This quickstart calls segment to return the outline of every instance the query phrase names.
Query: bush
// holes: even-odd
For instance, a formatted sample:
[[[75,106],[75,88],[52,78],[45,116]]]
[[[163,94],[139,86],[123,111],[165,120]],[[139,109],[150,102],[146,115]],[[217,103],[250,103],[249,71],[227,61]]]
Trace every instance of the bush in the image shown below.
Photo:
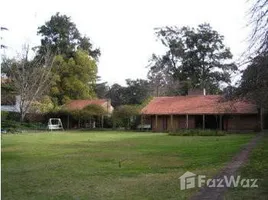
[[[22,130],[42,130],[46,129],[46,125],[45,125],[41,123],[22,123],[14,121],[8,120],[6,120],[1,122],[1,129],[6,131],[7,132],[12,132],[10,133],[19,132]]]
[[[11,128],[15,128],[13,129],[19,128],[19,123],[14,121],[6,120],[4,121],[2,121],[1,124],[1,128],[6,129]]]
[[[183,130],[179,130],[175,132],[170,132],[169,135],[176,136],[222,136],[226,135],[226,132],[222,131],[215,130],[211,130],[195,129],[185,129]]]
[[[116,127],[123,127],[126,129],[136,129],[137,121],[139,115],[139,111],[140,109],[138,105],[122,105],[124,106],[117,107],[114,111],[112,116],[114,125]]]
[[[18,132],[19,128],[19,123],[14,121],[6,120],[4,121],[2,121],[1,124],[1,132],[4,132],[5,131],[9,133],[13,133]]]
[[[6,115],[6,120],[15,121],[20,121],[20,113],[14,112],[8,112],[7,117]]]
[[[7,119],[8,113],[7,111],[1,111],[1,121],[3,121]]]
[[[104,119],[104,127],[107,128],[113,128],[113,122],[112,117],[109,117],[105,116]]]

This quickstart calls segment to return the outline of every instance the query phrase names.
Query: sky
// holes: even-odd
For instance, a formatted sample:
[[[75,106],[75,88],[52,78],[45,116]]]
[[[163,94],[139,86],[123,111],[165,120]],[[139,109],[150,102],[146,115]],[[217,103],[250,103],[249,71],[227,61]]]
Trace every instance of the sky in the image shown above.
[[[116,83],[124,85],[126,79],[146,78],[148,70],[148,61],[153,53],[159,54],[163,53],[164,49],[154,35],[154,28],[165,26],[190,26],[195,27],[199,24],[206,22],[211,24],[212,27],[225,37],[224,44],[230,48],[235,60],[239,59],[241,55],[247,46],[247,40],[250,30],[246,26],[248,19],[246,14],[250,5],[247,0],[144,0],[115,0],[111,1],[107,0],[77,0],[73,1],[65,0],[47,0],[43,1],[35,0],[1,0],[0,26],[8,27],[9,31],[1,31],[1,43],[9,47],[4,53],[11,57],[21,50],[23,44],[28,44],[33,47],[40,44],[40,37],[36,35],[38,27],[44,24],[53,15],[57,12],[71,17],[71,19],[76,25],[81,34],[86,35],[90,37],[95,47],[99,47],[101,51],[101,56],[98,65],[98,75],[101,76],[102,81],[107,81],[110,85]]]

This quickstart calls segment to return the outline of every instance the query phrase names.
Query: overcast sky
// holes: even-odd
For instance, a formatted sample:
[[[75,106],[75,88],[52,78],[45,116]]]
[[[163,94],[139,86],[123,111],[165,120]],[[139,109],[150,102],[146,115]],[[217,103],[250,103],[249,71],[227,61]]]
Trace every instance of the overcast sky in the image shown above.
[[[1,4],[0,19],[0,26],[6,26],[10,31],[1,33],[3,38],[1,42],[5,45],[11,47],[4,53],[11,56],[21,49],[22,44],[28,43],[32,46],[39,45],[40,39],[36,34],[38,25],[39,27],[53,15],[57,12],[70,16],[72,20],[77,26],[81,34],[84,34],[90,37],[95,47],[100,47],[102,53],[98,66],[99,74],[103,81],[108,81],[109,84],[117,83],[121,84],[125,84],[125,79],[130,78],[134,79],[139,78],[146,78],[148,69],[145,68],[152,53],[160,53],[164,50],[156,39],[153,28],[169,25],[183,26],[185,25],[194,26],[206,22],[210,23],[212,27],[225,37],[225,44],[230,47],[235,59],[239,57],[246,47],[249,30],[245,27],[247,23],[246,13],[250,4],[245,0],[178,0],[111,0],[77,0],[73,1],[63,0],[47,0],[41,1],[35,0],[2,0]]]

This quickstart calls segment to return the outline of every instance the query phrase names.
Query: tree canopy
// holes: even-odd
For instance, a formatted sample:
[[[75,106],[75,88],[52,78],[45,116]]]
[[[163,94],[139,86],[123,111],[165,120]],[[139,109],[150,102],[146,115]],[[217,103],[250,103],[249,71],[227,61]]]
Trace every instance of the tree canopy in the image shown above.
[[[140,108],[138,105],[123,105],[116,108],[113,113],[113,120],[114,126],[125,127],[126,129],[130,129],[131,127],[135,126],[136,118],[139,114]]]
[[[184,27],[180,28],[176,27],[165,27],[156,29],[156,35],[161,42],[166,48],[167,50],[165,54],[160,56],[153,55],[153,56],[149,65],[150,69],[148,76],[151,80],[156,81],[158,86],[165,84],[176,85],[187,91],[181,91],[182,94],[187,92],[188,88],[195,88],[206,89],[211,93],[216,93],[220,83],[231,83],[231,73],[237,70],[237,66],[231,61],[232,55],[229,48],[226,47],[223,42],[224,37],[214,30],[212,28],[209,24],[201,24],[196,28]],[[162,79],[162,83],[158,78]]]
[[[89,57],[85,51],[78,50],[74,53],[74,57],[66,60],[60,55],[56,56],[52,71],[54,75],[52,86],[50,90],[50,94],[55,104],[61,105],[67,102],[71,99],[85,99],[95,97],[94,86],[96,79],[97,70],[97,66],[95,61]]]
[[[245,97],[250,100],[257,104],[260,108],[263,107],[268,108],[268,54],[266,53],[262,53],[254,58],[249,65],[244,71],[242,76],[240,85],[237,91],[238,96],[241,97]]]
[[[8,60],[1,65],[1,68],[4,68],[4,72],[10,81],[6,85],[5,89],[7,97],[15,95],[19,95],[19,107],[20,117],[21,121],[23,121],[27,113],[30,109],[32,105],[35,101],[39,101],[48,91],[53,78],[51,71],[53,64],[54,59],[52,55],[48,54],[39,60],[35,59],[29,60],[29,46],[26,45],[22,50],[21,54],[14,59]]]
[[[76,50],[79,49],[86,51],[88,55],[92,57],[97,60],[100,55],[100,49],[94,49],[89,37],[85,36],[82,36],[77,28],[75,23],[71,21],[71,18],[65,15],[61,15],[58,13],[50,17],[52,18],[43,25],[38,28],[37,34],[42,37],[41,42],[41,46],[38,47],[38,51],[39,55],[44,55],[49,49],[53,54],[58,55],[62,55],[68,58],[72,57]]]
[[[149,81],[142,79],[130,80],[132,79],[126,79],[126,82],[127,86],[122,86],[118,84],[113,84],[107,94],[106,97],[111,99],[111,101],[112,105],[116,107],[127,104],[142,104],[145,100],[151,96],[151,86]]]
[[[67,111],[76,119],[85,119],[85,120],[90,118],[94,116],[101,116],[107,114],[107,113],[103,107],[99,105],[93,104],[87,106],[81,110],[77,110]]]
[[[96,96],[101,99],[109,97],[108,96],[108,92],[109,94],[110,87],[109,87],[107,82],[101,82],[101,78],[99,77],[97,77],[97,79],[94,90],[95,90]]]
[[[268,1],[266,0],[255,0],[255,2],[250,9],[249,16],[250,17],[249,24],[252,28],[252,32],[250,38],[250,44],[249,49],[246,49],[251,53],[259,54],[260,53],[268,52]],[[252,50],[253,48],[253,51],[249,51]]]
[[[245,98],[256,103],[259,108],[268,108],[268,98],[267,94],[268,88],[268,34],[268,0],[255,0],[250,10],[250,17],[249,24],[252,28],[252,32],[250,36],[250,45],[248,49],[246,49],[247,61],[247,67],[242,73],[240,84],[237,88],[232,89],[232,98]],[[252,3],[251,1],[248,3]]]

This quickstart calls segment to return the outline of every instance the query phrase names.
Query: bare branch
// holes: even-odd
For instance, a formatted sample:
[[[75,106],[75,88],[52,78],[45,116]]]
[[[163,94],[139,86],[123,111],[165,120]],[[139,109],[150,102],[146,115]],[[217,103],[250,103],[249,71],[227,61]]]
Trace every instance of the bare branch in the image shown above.
[[[253,53],[254,54],[256,54],[268,51],[268,0],[257,0],[253,5],[249,11],[249,16],[250,20],[248,26],[252,27],[252,32],[250,37],[249,38],[250,44],[247,50],[249,55]]]
[[[11,77],[17,93],[20,97],[20,108],[21,120],[23,120],[26,114],[29,110],[33,102],[34,101],[40,99],[42,96],[49,88],[52,77],[51,72],[54,60],[54,56],[48,52],[44,57],[38,58],[35,57],[33,60],[28,61],[29,50],[29,46],[25,45],[22,50],[21,56],[17,56],[14,67],[11,67]]]

